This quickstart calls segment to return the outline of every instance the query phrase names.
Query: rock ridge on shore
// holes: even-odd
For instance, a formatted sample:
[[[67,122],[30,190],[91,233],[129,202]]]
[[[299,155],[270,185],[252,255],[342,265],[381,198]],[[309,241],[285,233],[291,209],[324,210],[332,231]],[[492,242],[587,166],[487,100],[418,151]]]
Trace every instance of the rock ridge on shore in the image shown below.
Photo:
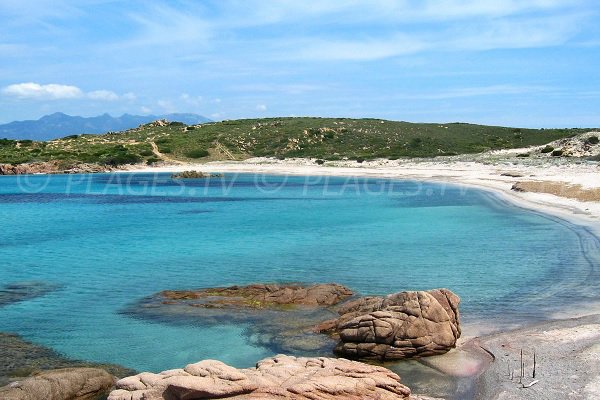
[[[425,397],[412,396],[409,388],[401,383],[398,375],[385,368],[343,359],[324,358],[300,358],[282,355],[258,361],[255,368],[237,369],[215,360],[207,360],[188,365],[184,368],[165,371],[155,374],[146,372],[119,380],[114,391],[109,395],[108,400],[153,400],[216,399],[309,400],[331,400],[335,399],[358,400],[364,399],[393,400],[404,399],[409,400],[426,400]]]

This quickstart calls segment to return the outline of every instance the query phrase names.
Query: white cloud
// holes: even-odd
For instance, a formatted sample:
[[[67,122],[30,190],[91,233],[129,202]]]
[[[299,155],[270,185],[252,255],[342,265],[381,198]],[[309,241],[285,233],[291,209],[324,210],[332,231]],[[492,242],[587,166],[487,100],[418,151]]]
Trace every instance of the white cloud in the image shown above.
[[[204,100],[202,96],[192,96],[187,93],[184,93],[180,95],[180,99],[185,105],[195,107],[199,107],[203,104],[203,100]]]
[[[177,111],[177,108],[174,103],[170,100],[162,99],[164,100],[159,100],[158,99],[157,104],[164,112],[169,113],[173,113]]]
[[[12,84],[3,88],[2,93],[8,96],[15,97],[21,99],[45,99],[54,100],[79,98],[83,96],[83,92],[76,86],[57,84],[51,84],[43,85],[32,82],[28,82],[26,83]]]
[[[141,108],[140,106],[140,111],[144,114],[150,114],[152,113],[152,109],[148,107],[144,106],[142,106]]]
[[[362,61],[380,59],[395,56],[411,54],[418,52],[425,49],[427,45],[421,39],[402,34],[397,34],[386,38],[371,38],[363,40],[330,40],[316,39],[309,42],[297,53],[300,58],[315,60],[353,60]]]
[[[259,111],[263,112],[267,110],[267,106],[264,104],[259,104],[256,106],[256,110]]]
[[[506,84],[507,85],[495,85],[476,87],[466,87],[432,93],[421,93],[400,95],[396,98],[411,99],[434,100],[485,96],[514,95],[522,95],[534,93],[550,93],[556,89],[540,86],[522,86]]]
[[[115,93],[111,91],[105,90],[96,90],[98,91],[94,91],[87,93],[87,97],[94,100],[111,101],[115,101],[119,99],[119,96]]]
[[[6,96],[22,99],[39,100],[64,100],[86,98],[93,100],[104,101],[116,101],[121,99],[131,101],[136,99],[135,94],[130,92],[120,96],[114,92],[109,90],[97,90],[85,92],[77,86],[60,84],[41,84],[33,82],[28,82],[9,85],[3,88],[1,92]]]
[[[134,101],[138,98],[137,97],[133,92],[128,92],[124,94],[123,93],[122,98],[125,100],[130,101]]]

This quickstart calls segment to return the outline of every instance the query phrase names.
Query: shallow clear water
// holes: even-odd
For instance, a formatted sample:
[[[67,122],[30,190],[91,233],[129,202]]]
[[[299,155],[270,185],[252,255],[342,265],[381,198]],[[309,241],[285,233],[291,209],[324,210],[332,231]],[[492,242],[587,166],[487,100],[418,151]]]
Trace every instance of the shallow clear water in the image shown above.
[[[503,203],[489,193],[455,186],[357,178],[256,176],[239,174],[205,180],[171,181],[168,175],[140,174],[0,177],[0,285],[31,280],[61,285],[61,289],[39,297],[0,308],[0,331],[19,333],[27,339],[51,347],[72,358],[121,364],[138,370],[159,371],[207,358],[216,358],[239,367],[249,366],[259,359],[273,354],[271,349],[251,346],[242,326],[168,325],[132,319],[119,312],[140,298],[165,289],[210,287],[258,282],[338,282],[364,294],[385,294],[404,290],[448,287],[462,297],[461,310],[465,324],[500,324],[545,318],[552,312],[579,301],[598,300],[598,243],[585,229]]]

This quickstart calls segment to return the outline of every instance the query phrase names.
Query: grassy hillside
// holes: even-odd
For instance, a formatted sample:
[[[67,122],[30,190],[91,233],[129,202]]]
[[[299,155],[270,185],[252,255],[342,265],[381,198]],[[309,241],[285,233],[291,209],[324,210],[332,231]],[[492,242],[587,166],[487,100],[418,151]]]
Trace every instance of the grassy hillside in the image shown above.
[[[188,127],[180,123],[151,123],[132,130],[102,135],[89,135],[71,136],[48,142],[0,140],[0,163],[18,163],[57,160],[67,163],[79,162],[112,165],[131,163],[152,163],[161,160],[201,161],[239,159],[257,156],[296,157],[313,157],[331,160],[347,157],[353,159],[416,157],[430,157],[481,152],[493,149],[502,149],[544,144],[557,139],[572,136],[585,131],[576,129],[521,129],[457,123],[445,124],[419,124],[371,119],[317,118],[271,118],[238,120],[210,123]]]

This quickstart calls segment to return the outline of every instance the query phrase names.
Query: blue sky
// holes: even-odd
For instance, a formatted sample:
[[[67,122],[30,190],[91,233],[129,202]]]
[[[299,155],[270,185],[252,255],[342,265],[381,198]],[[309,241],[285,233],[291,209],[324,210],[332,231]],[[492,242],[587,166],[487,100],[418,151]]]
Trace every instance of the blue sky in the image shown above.
[[[596,0],[304,0],[126,1],[104,0],[0,0],[0,123],[38,117],[57,111],[86,116],[101,114],[195,112],[216,120],[268,116],[324,116],[369,117],[422,122],[449,122],[456,121],[528,127],[600,127],[600,3]]]

